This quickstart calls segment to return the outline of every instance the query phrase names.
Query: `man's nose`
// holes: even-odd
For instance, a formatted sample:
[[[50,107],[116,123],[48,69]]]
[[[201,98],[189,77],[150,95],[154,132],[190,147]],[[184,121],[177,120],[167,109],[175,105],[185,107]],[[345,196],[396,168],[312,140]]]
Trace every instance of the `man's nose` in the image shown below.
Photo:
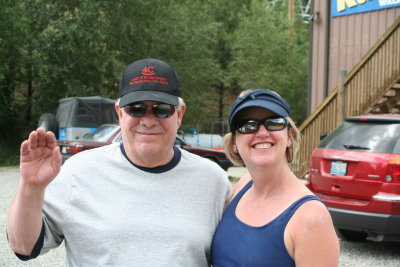
[[[158,123],[158,119],[154,114],[151,107],[147,107],[145,113],[140,119],[141,124],[147,126],[147,127],[152,126]]]

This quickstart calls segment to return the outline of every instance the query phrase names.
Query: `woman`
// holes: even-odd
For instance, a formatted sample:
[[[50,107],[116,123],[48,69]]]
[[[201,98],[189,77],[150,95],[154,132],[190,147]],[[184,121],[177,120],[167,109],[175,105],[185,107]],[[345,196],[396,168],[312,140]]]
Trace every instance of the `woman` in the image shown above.
[[[229,119],[230,132],[224,138],[224,145],[227,155],[234,164],[244,166],[248,169],[249,173],[241,178],[235,187],[234,194],[216,231],[213,241],[212,250],[213,266],[334,266],[338,266],[339,256],[339,245],[329,212],[320,199],[313,195],[293,173],[290,169],[288,163],[292,161],[300,141],[300,133],[290,118],[290,108],[286,101],[273,91],[258,89],[246,93],[238,98],[233,104]]]

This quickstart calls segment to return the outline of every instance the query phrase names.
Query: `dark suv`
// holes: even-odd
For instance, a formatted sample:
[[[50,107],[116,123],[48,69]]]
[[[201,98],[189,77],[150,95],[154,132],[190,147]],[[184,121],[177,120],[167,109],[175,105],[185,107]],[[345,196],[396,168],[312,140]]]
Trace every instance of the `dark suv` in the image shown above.
[[[400,240],[400,114],[387,114],[385,115],[369,115],[346,118],[344,122],[331,133],[324,138],[321,143],[312,153],[310,163],[308,186],[317,196],[323,199],[331,214],[337,232],[343,239],[355,241],[368,238],[375,241],[394,240]]]
[[[47,113],[40,115],[38,126],[42,128],[46,131],[51,131],[54,133],[58,140],[76,140],[81,138],[86,134],[94,131],[98,127],[103,124],[118,124],[118,117],[115,108],[115,100],[92,95],[91,97],[73,97],[63,98],[59,100],[59,105],[56,114]]]

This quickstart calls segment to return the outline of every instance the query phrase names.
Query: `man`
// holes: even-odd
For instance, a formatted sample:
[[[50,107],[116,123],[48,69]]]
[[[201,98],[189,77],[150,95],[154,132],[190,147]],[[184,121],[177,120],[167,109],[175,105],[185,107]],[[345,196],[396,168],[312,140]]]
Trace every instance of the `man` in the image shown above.
[[[61,159],[54,134],[38,129],[30,134],[28,139],[22,143],[20,165],[21,178],[17,194],[10,208],[7,229],[10,246],[21,260],[28,260],[59,246],[64,240],[66,249],[66,261],[69,266],[208,266],[210,262],[210,247],[213,234],[222,215],[225,202],[230,196],[231,188],[225,172],[212,162],[180,149],[174,146],[175,135],[180,126],[186,107],[182,99],[178,77],[170,65],[157,59],[143,59],[130,64],[123,73],[120,85],[120,98],[115,107],[119,118],[123,142],[82,152],[66,161],[61,169]]]

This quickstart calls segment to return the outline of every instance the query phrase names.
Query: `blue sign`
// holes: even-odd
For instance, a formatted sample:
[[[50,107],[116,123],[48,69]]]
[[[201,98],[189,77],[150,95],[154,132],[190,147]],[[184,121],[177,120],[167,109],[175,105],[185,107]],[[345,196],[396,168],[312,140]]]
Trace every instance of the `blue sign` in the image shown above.
[[[372,11],[383,9],[396,7],[400,7],[400,0],[332,0],[332,8],[331,6],[332,13],[332,17],[347,15]]]

